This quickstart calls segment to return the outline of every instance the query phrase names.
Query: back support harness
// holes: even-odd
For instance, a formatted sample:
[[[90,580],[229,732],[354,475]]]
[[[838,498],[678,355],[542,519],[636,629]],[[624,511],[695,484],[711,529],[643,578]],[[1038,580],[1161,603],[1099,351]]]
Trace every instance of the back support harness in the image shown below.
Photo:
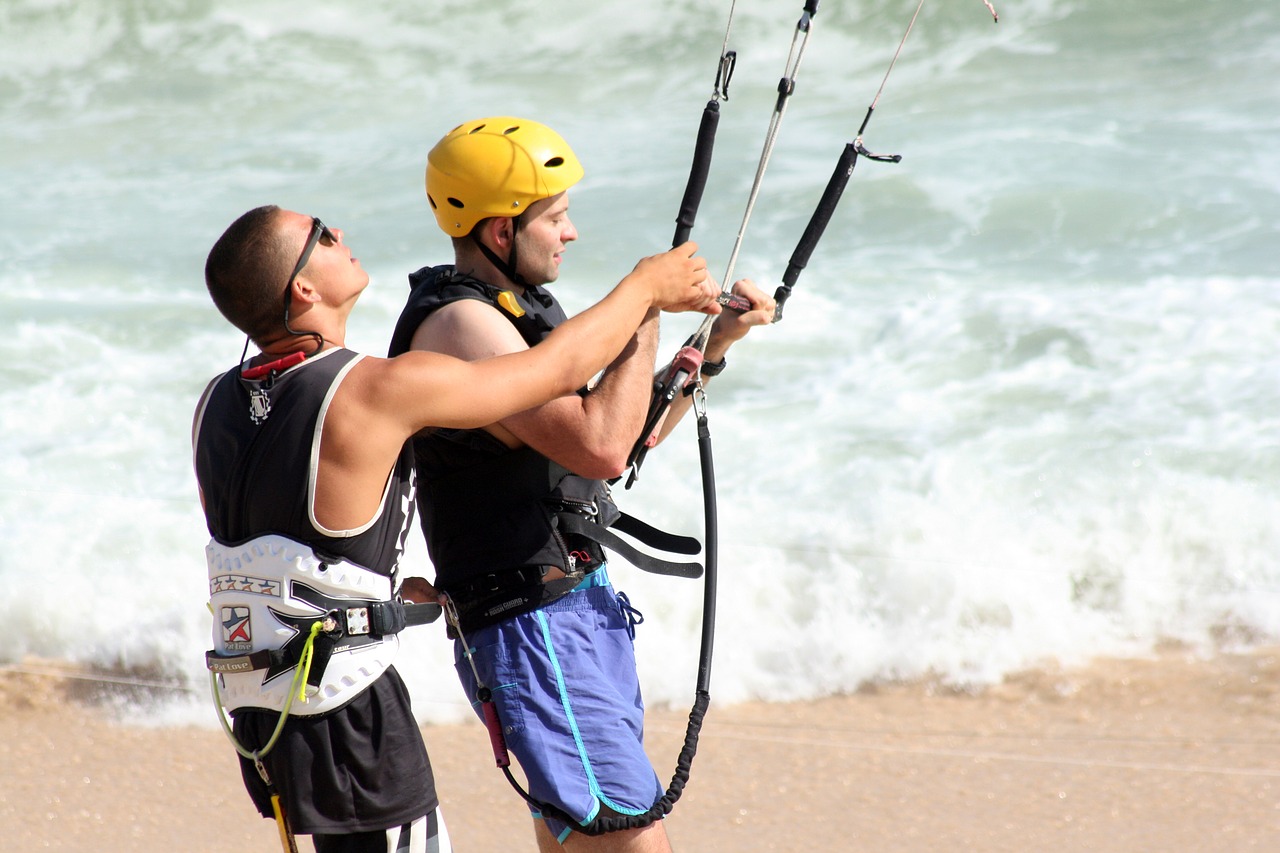
[[[275,747],[291,713],[308,716],[335,710],[367,688],[390,664],[402,629],[437,620],[442,610],[437,604],[408,604],[391,596],[391,579],[347,562],[323,560],[306,545],[273,533],[233,547],[212,540],[206,549],[210,583],[210,609],[214,616],[214,649],[205,652],[211,690],[221,726],[238,754],[252,762],[267,788],[284,852],[297,853],[296,843],[276,787],[262,759]],[[269,741],[251,751],[237,739],[226,713],[251,707],[280,713]]]

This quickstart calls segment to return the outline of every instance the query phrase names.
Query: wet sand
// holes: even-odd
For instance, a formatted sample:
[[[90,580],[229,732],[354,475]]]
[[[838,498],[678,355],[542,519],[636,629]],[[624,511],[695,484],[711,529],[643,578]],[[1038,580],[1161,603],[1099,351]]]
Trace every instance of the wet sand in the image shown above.
[[[1280,649],[1199,660],[1173,648],[1148,661],[1103,660],[1080,670],[1028,672],[979,693],[959,693],[927,684],[881,685],[847,696],[802,703],[711,705],[687,790],[666,823],[676,851],[874,851],[892,853],[935,851],[1280,851]],[[273,823],[257,818],[241,788],[233,752],[217,727],[135,727],[82,700],[83,681],[0,668],[0,824],[5,851],[279,851]],[[455,848],[461,852],[535,850],[529,818],[493,762],[483,728],[470,724],[424,727]],[[649,712],[649,748],[662,777],[668,779],[684,735],[687,710]]]

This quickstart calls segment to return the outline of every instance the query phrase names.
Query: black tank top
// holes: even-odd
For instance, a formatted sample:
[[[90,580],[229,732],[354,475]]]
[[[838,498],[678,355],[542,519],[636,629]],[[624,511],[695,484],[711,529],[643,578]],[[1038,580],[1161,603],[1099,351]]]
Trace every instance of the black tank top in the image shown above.
[[[375,572],[393,577],[411,525],[415,476],[411,450],[407,444],[390,474],[380,511],[362,528],[349,531],[319,530],[311,516],[321,431],[328,398],[361,355],[346,349],[333,349],[314,356],[269,380],[250,381],[242,378],[238,367],[221,376],[206,393],[195,432],[195,468],[205,503],[206,519],[211,536],[226,544],[237,544],[273,532],[307,544],[323,556],[340,557]],[[258,422],[253,413],[264,408],[263,396],[270,409]]]

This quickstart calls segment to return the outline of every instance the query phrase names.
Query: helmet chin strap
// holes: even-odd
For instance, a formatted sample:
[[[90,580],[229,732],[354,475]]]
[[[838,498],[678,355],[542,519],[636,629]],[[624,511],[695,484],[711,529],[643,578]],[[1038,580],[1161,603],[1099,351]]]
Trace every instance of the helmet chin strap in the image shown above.
[[[486,258],[514,284],[521,287],[529,287],[528,283],[517,271],[518,258],[517,253],[517,237],[521,219],[517,217],[511,217],[512,229],[511,248],[506,260],[501,259],[495,252],[480,239],[478,228],[471,232],[472,239]]]

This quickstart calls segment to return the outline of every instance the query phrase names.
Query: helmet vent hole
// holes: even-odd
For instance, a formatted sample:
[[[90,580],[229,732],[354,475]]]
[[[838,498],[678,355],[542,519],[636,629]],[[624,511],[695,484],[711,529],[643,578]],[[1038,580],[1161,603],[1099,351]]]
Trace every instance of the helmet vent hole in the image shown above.
[[[448,197],[447,202],[452,206],[458,209],[464,209],[465,205],[462,201],[456,198],[452,197]]]
[[[564,158],[557,156],[545,161],[544,166],[548,168],[555,168],[564,165]]]

